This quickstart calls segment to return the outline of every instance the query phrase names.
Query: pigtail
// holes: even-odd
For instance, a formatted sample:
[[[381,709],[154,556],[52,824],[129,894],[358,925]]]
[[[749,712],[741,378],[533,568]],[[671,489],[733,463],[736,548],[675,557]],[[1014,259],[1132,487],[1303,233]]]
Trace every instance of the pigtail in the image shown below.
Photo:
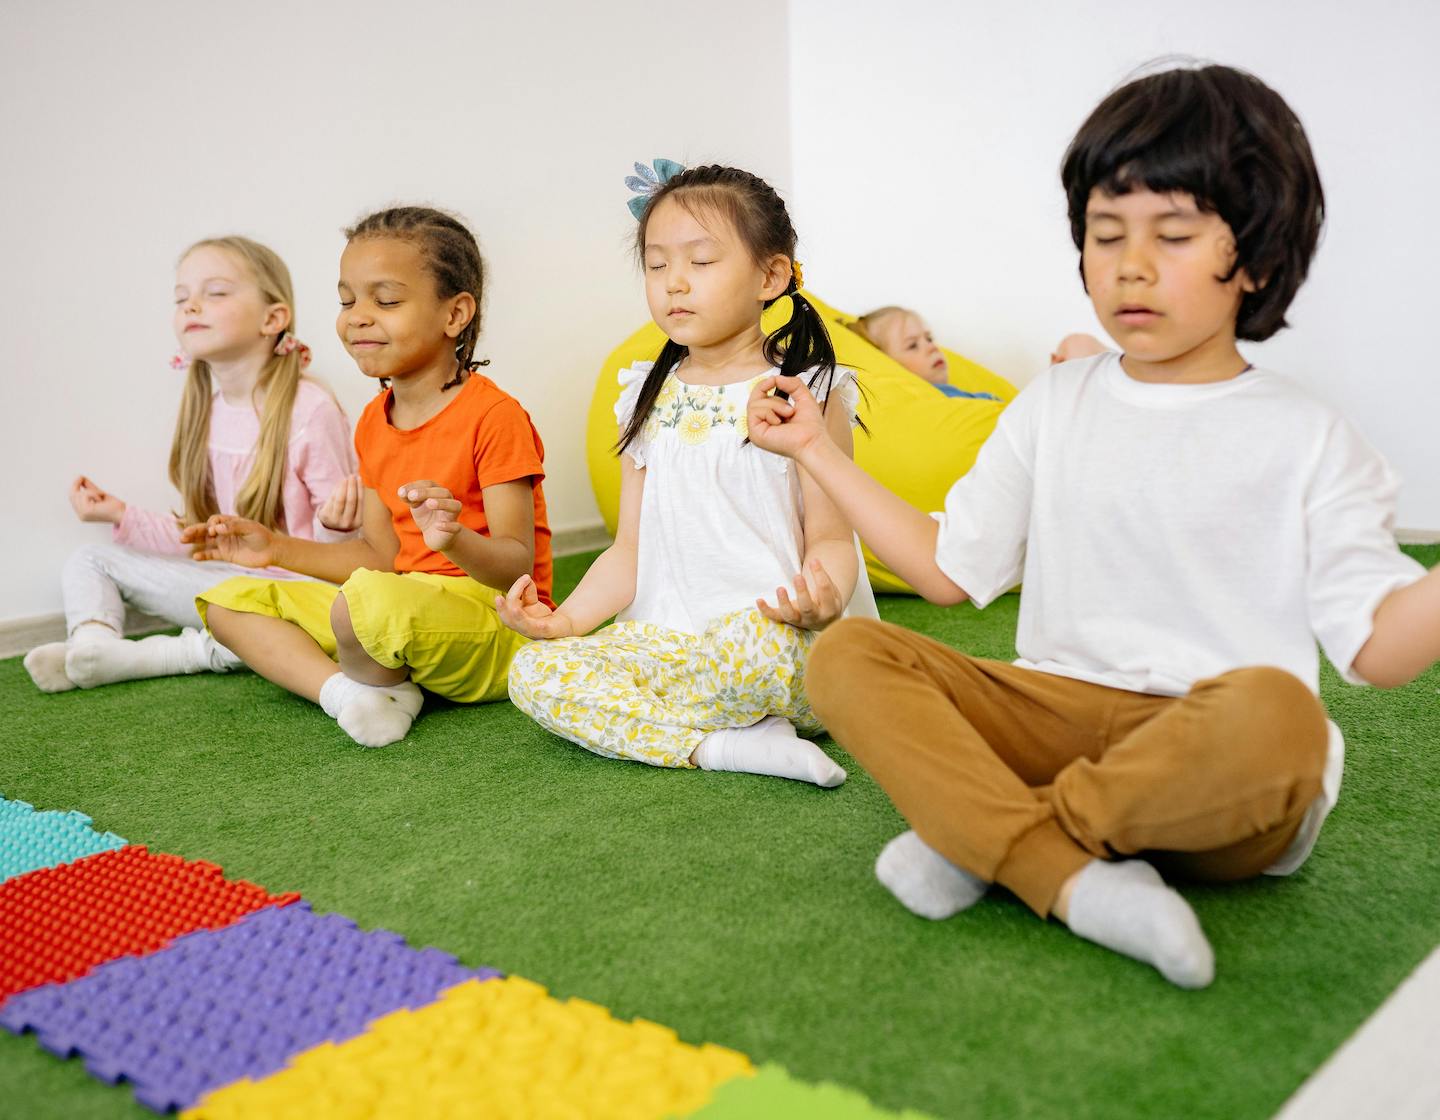
[[[283,499],[284,485],[289,472],[289,443],[295,402],[298,394],[304,361],[303,352],[298,349],[285,353],[278,353],[270,358],[256,383],[254,396],[264,398],[260,410],[260,430],[256,444],[252,469],[235,496],[235,511],[239,516],[254,520],[270,528],[283,531],[289,528],[285,518]]]
[[[787,322],[766,337],[764,344],[764,355],[767,361],[778,368],[781,375],[789,377],[801,377],[808,371],[813,371],[807,385],[824,410],[835,375],[837,362],[833,344],[823,320],[813,306],[796,288],[793,277],[787,294],[793,303],[792,313]]]
[[[688,354],[688,348],[667,339],[652,368],[642,384],[635,406],[624,431],[615,445],[616,455],[622,453],[638,437],[667,377]]]
[[[188,367],[169,458],[169,478],[183,499],[183,510],[176,514],[177,523],[182,527],[203,522],[219,511],[215,496],[208,452],[210,420],[213,386],[208,363],[200,360],[191,360]]]

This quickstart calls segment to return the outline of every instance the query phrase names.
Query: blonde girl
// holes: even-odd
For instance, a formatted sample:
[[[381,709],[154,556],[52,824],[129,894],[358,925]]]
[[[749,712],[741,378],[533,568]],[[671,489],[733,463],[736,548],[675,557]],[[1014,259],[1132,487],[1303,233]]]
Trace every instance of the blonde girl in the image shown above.
[[[824,323],[799,292],[795,234],[783,201],[765,181],[737,168],[706,166],[675,173],[638,207],[637,253],[642,263],[650,313],[669,338],[657,359],[622,371],[618,417],[623,468],[618,536],[561,606],[552,610],[524,577],[496,605],[505,623],[538,642],[521,651],[512,666],[509,692],[516,705],[554,733],[601,755],[668,767],[745,771],[837,786],[846,772],[796,731],[820,731],[803,689],[808,652],[818,632],[848,609],[875,613],[850,526],[809,475],[746,441],[745,408],[751,385],[778,370],[804,375],[819,399],[828,400],[827,431],[848,449],[857,393],[852,372],[838,369]],[[763,310],[786,295],[795,303],[788,322],[767,337],[760,322]],[[583,636],[617,612],[618,622],[594,635]]]
[[[131,506],[83,475],[72,484],[69,498],[80,520],[113,525],[111,543],[84,546],[69,558],[61,573],[68,639],[33,649],[23,662],[39,689],[54,692],[150,677],[235,669],[241,662],[201,629],[194,596],[233,571],[192,559],[180,531],[219,513],[234,513],[308,539],[326,531],[320,515],[332,493],[338,493],[327,515],[335,528],[348,529],[343,513],[344,481],[354,466],[346,419],[331,393],[302,374],[310,353],[294,334],[294,299],[289,271],[277,253],[248,238],[233,236],[197,241],[178,261],[174,294],[174,332],[182,350],[173,364],[188,371],[169,461],[169,477],[183,498],[179,515]],[[127,640],[122,637],[127,606],[186,629],[179,635]]]

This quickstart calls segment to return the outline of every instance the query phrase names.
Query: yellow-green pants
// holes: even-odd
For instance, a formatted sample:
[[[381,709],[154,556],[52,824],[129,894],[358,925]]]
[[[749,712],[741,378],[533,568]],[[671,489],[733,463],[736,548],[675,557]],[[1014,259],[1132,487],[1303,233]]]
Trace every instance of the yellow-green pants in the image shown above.
[[[805,668],[816,633],[771,621],[753,609],[722,615],[697,635],[640,622],[619,622],[591,636],[534,642],[518,653],[510,670],[509,692],[515,705],[550,731],[597,754],[666,767],[693,767],[689,757],[706,733],[720,729],[749,726],[769,714],[784,717],[804,733],[821,731],[804,693]]]
[[[209,604],[279,618],[299,626],[332,658],[336,656],[336,641],[329,618],[335,597],[343,591],[354,631],[365,652],[380,665],[390,668],[407,667],[414,683],[445,698],[465,703],[503,699],[511,660],[528,641],[502,624],[492,604],[498,592],[467,577],[381,572],[361,568],[340,587],[327,583],[242,577],[227,580],[197,597],[197,608],[204,619]]]

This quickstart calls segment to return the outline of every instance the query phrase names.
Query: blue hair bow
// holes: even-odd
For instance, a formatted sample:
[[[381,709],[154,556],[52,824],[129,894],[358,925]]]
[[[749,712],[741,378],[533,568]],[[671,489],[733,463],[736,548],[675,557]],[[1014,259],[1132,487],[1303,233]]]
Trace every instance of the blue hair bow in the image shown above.
[[[668,159],[656,158],[651,166],[636,162],[634,168],[637,174],[625,177],[625,184],[635,195],[626,204],[637,221],[641,219],[652,195],[677,175],[686,170],[683,165]]]

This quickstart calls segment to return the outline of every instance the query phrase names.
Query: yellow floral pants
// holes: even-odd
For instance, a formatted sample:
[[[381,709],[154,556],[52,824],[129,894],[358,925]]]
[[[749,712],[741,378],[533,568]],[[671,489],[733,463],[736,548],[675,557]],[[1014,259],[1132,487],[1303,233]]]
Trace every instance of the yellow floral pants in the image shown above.
[[[534,642],[517,652],[509,672],[509,694],[515,705],[550,731],[597,754],[666,767],[691,767],[690,754],[708,732],[750,725],[770,714],[790,720],[803,734],[821,731],[804,693],[804,671],[816,633],[771,621],[752,608],[719,617],[700,636],[641,622],[619,622],[591,636]]]

